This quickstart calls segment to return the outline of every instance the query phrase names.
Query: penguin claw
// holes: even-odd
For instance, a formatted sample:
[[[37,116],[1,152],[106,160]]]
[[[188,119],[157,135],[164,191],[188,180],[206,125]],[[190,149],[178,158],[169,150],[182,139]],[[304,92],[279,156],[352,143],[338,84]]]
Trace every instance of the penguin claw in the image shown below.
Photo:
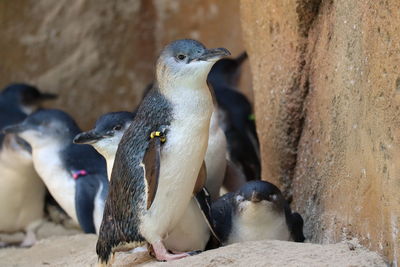
[[[159,261],[164,262],[172,261],[184,258],[192,255],[188,254],[190,253],[182,253],[176,254],[168,253],[168,252],[164,254],[160,254],[156,255],[156,259]]]
[[[184,252],[186,253],[190,256],[194,256],[199,254],[203,252],[202,250],[193,250],[195,251]],[[170,251],[174,254],[180,254],[183,252],[174,251]]]
[[[200,250],[194,250],[196,251],[191,251],[186,253],[189,254],[191,256],[197,255],[203,252]]]

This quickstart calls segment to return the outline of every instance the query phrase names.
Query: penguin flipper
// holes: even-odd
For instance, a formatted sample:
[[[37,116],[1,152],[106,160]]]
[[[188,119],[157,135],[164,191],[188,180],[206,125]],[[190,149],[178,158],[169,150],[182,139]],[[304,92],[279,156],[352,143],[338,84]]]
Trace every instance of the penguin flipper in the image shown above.
[[[96,233],[95,228],[93,215],[94,209],[94,201],[96,193],[96,185],[93,183],[97,181],[92,177],[84,177],[76,180],[75,205],[76,213],[79,224],[85,233]]]
[[[105,217],[104,215],[101,225],[98,238],[96,245],[96,252],[98,256],[98,266],[107,266],[110,261],[112,257],[113,252],[113,248],[118,246],[120,242],[118,240],[120,237],[118,232],[116,228],[117,224],[114,218],[110,214],[110,205],[106,205],[104,212]]]
[[[195,195],[195,199],[199,207],[208,226],[211,232],[212,236],[212,237],[218,245],[218,246],[222,244],[219,237],[216,233],[213,226],[211,210],[211,198],[209,193],[205,187],[204,187]]]
[[[291,214],[291,219],[292,223],[291,228],[291,233],[293,241],[298,242],[304,242],[305,238],[303,232],[303,228],[304,222],[300,214],[296,212],[295,212]]]
[[[149,144],[144,156],[143,161],[144,166],[145,170],[145,177],[147,184],[147,209],[150,209],[151,205],[154,200],[157,190],[160,171],[161,146],[161,142],[160,138],[153,138],[149,140]]]

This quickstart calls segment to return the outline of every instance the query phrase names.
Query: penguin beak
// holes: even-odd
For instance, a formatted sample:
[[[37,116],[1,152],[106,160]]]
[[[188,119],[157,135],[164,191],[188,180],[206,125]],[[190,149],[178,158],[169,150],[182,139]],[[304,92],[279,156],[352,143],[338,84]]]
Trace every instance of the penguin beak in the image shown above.
[[[73,143],[78,144],[91,144],[95,143],[99,140],[102,139],[103,136],[92,130],[89,131],[80,133],[73,139]]]
[[[58,97],[58,95],[57,94],[49,93],[41,93],[39,97],[39,99],[43,101],[46,100],[50,100],[57,99]]]
[[[223,57],[231,55],[231,54],[227,49],[223,48],[217,48],[213,49],[206,49],[204,53],[197,59],[200,61],[216,61],[222,58]]]
[[[27,130],[27,128],[25,124],[17,124],[15,125],[11,125],[4,128],[3,128],[2,132],[5,134],[17,134],[22,132],[26,130]]]
[[[255,191],[253,191],[250,199],[251,202],[256,203],[261,202],[262,200],[261,196]]]

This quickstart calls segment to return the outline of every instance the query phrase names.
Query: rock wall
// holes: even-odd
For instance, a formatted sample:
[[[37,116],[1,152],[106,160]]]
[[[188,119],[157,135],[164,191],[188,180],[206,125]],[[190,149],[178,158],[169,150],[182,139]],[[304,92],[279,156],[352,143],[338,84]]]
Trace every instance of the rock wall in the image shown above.
[[[242,28],[253,74],[256,115],[259,136],[262,147],[263,178],[278,183],[294,201],[294,207],[304,215],[307,235],[314,242],[335,242],[348,237],[357,237],[364,245],[383,254],[396,263],[400,254],[400,169],[397,165],[400,159],[400,78],[399,74],[400,58],[400,2],[396,0],[374,1],[332,0],[301,0],[249,1],[241,0]]]
[[[98,116],[105,112],[121,110],[132,110],[140,101],[144,87],[153,80],[154,64],[160,50],[167,43],[178,38],[197,38],[209,46],[226,46],[235,55],[243,51],[239,15],[239,0],[229,1],[209,0],[205,1],[165,0],[121,0],[117,1],[99,0],[18,0],[0,0],[0,29],[2,36],[0,43],[0,87],[12,82],[26,81],[37,85],[42,89],[59,93],[61,98],[54,105],[66,110],[72,114],[84,128],[91,127]],[[248,65],[244,77],[243,84],[247,94],[251,97],[251,80]]]

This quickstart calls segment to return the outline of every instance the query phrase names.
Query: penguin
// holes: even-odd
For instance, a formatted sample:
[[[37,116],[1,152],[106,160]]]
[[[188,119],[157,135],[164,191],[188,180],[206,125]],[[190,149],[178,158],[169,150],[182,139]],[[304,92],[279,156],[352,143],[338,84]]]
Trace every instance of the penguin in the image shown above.
[[[118,146],[123,134],[130,125],[133,120],[135,116],[135,112],[120,111],[122,112],[113,112],[105,114],[99,117],[95,124],[95,127],[91,130],[84,132],[80,133],[74,138],[73,142],[77,144],[87,144],[91,145],[105,158],[107,165],[107,176],[110,180],[111,176],[112,167],[114,164],[115,156]]]
[[[130,112],[112,112],[103,115],[97,120],[94,129],[79,134],[75,137],[73,142],[79,144],[90,144],[105,158],[107,163],[108,175],[111,175],[111,171],[114,164],[115,154],[123,134],[129,126],[134,118],[135,114]],[[200,251],[205,249],[210,236],[209,227],[203,217],[203,212],[196,199],[192,198],[181,219],[173,230],[169,234],[165,241],[166,248],[171,251]],[[211,134],[212,127],[210,127],[210,139],[212,139]],[[209,153],[207,149],[206,158]],[[221,157],[225,157],[224,153]],[[208,170],[207,172],[207,180],[208,178]],[[221,179],[220,184],[223,183]],[[219,140],[214,140],[214,142]]]
[[[6,134],[3,139],[3,143],[0,156],[0,232],[5,233],[12,233],[21,231],[25,231],[26,234],[23,240],[19,245],[22,247],[28,247],[33,245],[36,241],[35,230],[42,224],[44,213],[44,205],[46,189],[45,186],[33,167],[31,152],[31,147],[21,138],[13,134]]]
[[[236,192],[227,193],[211,205],[213,226],[217,235],[223,245],[227,245],[238,242],[262,240],[267,239],[304,242],[305,238],[303,234],[303,220],[300,214],[291,211],[290,206],[284,198],[280,190],[274,185],[265,181],[256,180],[248,182],[244,185]]]
[[[233,163],[241,168],[248,180],[259,179],[261,170],[259,151],[259,145],[257,137],[252,106],[246,97],[242,93],[234,88],[237,88],[240,75],[240,67],[247,57],[246,51],[234,59],[230,58],[225,58],[218,61],[212,68],[208,76],[208,81],[214,89],[217,101],[219,107],[218,111],[220,124],[226,135],[228,143],[229,158]]]
[[[89,233],[94,233],[98,232],[102,217],[106,195],[108,190],[108,184],[105,161],[103,157],[99,154],[90,145],[77,145],[72,143],[73,138],[81,131],[73,119],[63,111],[54,109],[41,109],[31,114],[22,122],[18,124],[6,127],[3,131],[8,134],[16,134],[28,142],[32,148],[32,157],[34,166],[37,172],[47,187],[50,193],[70,217],[81,226],[84,232]]]
[[[165,248],[164,241],[180,220],[194,195],[201,192],[205,179],[204,157],[206,153],[211,115],[213,110],[212,98],[206,80],[208,73],[215,61],[230,54],[226,48],[208,49],[198,41],[187,39],[173,41],[163,49],[156,63],[156,82],[139,107],[135,119],[125,133],[118,147],[110,182],[110,188],[104,211],[104,216],[96,248],[100,264],[108,264],[112,253],[125,249],[130,249],[148,244],[158,260],[173,260],[187,257],[189,253],[175,251],[171,253]]]
[[[44,214],[45,186],[34,169],[31,154],[31,148],[27,142],[21,138],[13,134],[4,134],[0,131],[0,219],[0,232],[5,233],[12,233],[24,230],[26,234],[19,246],[26,247],[33,245],[36,241],[35,231],[41,224]],[[11,84],[4,88],[0,93],[0,130],[5,127],[20,122],[25,119],[27,115],[40,107],[41,103],[45,100],[55,99],[57,96],[54,94],[40,92],[36,87],[26,84]]]
[[[7,86],[0,92],[0,129],[13,124],[21,122],[28,115],[39,108],[43,102],[47,100],[51,100],[57,98],[57,94],[45,93],[40,92],[37,88],[33,86],[28,84],[19,83],[15,83]],[[0,134],[0,150],[3,142],[4,134]]]

